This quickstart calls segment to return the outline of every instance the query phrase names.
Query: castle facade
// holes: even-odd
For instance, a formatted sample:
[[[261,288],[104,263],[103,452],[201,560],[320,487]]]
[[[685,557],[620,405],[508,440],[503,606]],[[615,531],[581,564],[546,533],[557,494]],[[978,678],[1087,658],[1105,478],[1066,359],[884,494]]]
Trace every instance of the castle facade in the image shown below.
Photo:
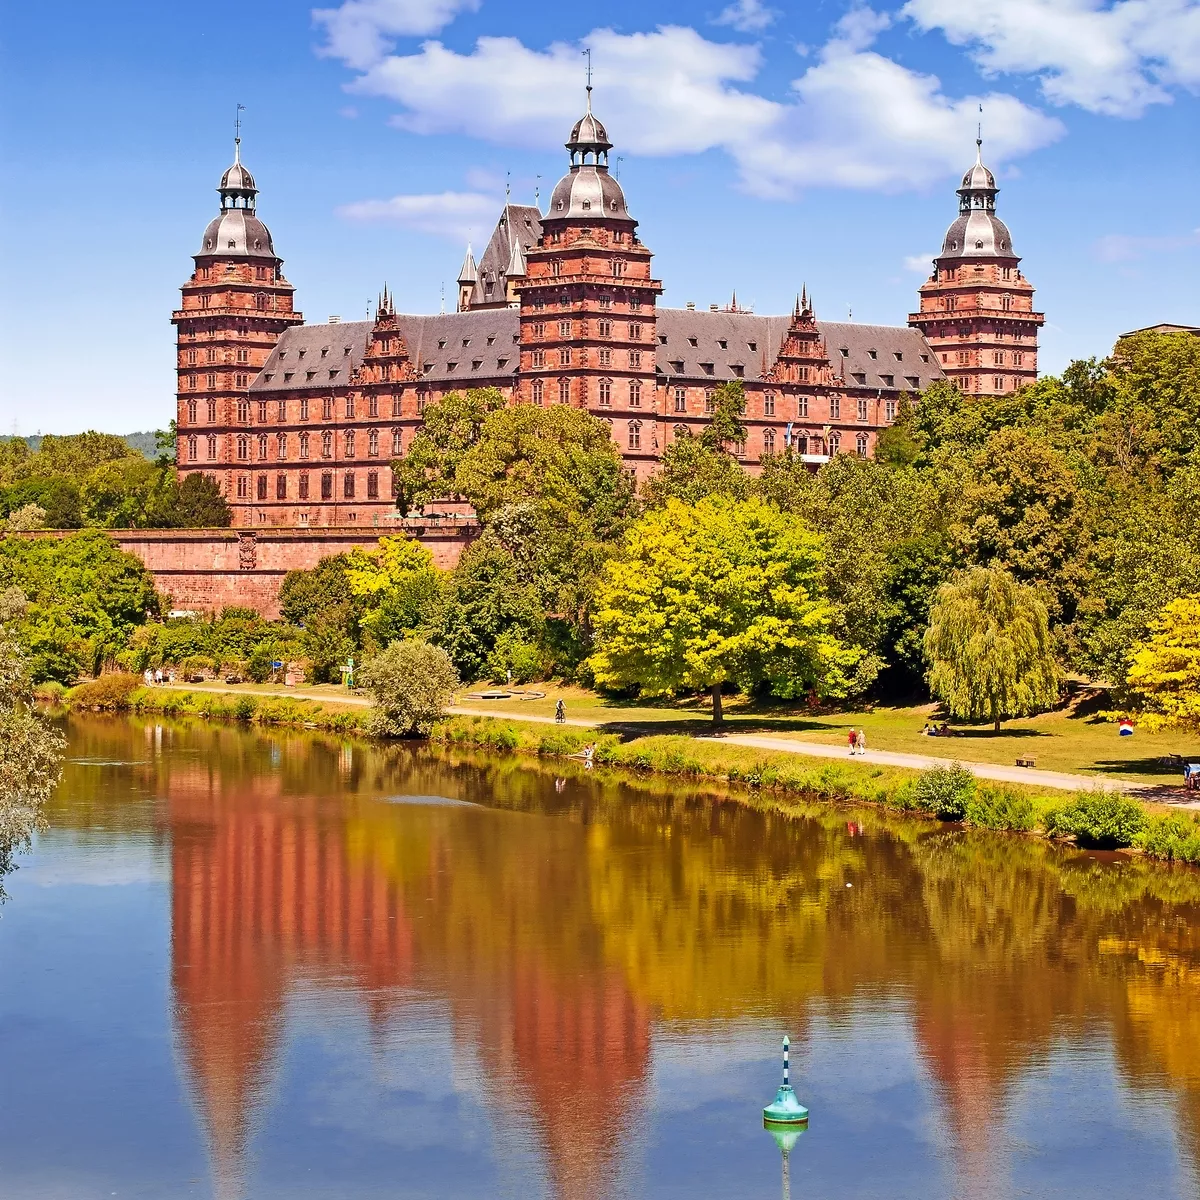
[[[608,422],[629,470],[644,478],[674,439],[701,432],[720,384],[739,379],[745,388],[747,441],[734,449],[748,468],[788,448],[816,467],[838,453],[870,456],[879,430],[894,421],[902,395],[917,397],[932,381],[948,377],[969,394],[1005,394],[1036,378],[1038,314],[1005,225],[995,216],[995,179],[978,158],[959,187],[960,209],[906,327],[818,321],[805,293],[789,314],[767,317],[736,306],[672,309],[657,304],[662,288],[619,183],[607,169],[612,142],[591,109],[591,88],[586,111],[569,134],[569,169],[553,190],[547,209],[507,203],[478,263],[469,250],[458,277],[458,311],[436,315],[400,315],[385,291],[373,320],[305,325],[269,231],[256,214],[257,188],[235,145],[235,162],[220,179],[220,212],[208,225],[173,320],[178,332],[178,460],[180,473],[202,472],[216,477],[240,527],[380,525],[395,520],[390,462],[405,455],[429,405],[451,391],[495,386],[515,403],[573,404]]]

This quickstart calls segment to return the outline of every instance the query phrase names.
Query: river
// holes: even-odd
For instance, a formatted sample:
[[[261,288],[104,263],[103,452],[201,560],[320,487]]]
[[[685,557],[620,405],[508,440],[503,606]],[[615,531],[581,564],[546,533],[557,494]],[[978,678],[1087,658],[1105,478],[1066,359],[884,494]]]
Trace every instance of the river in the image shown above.
[[[9,879],[0,921],[0,1195],[7,1200],[209,1197],[225,1200],[457,1197],[573,1200],[780,1197],[784,1162],[760,1118],[778,1083],[780,1039],[791,1035],[793,1082],[813,1116],[787,1161],[792,1198],[1195,1198],[1200,1158],[1200,873],[853,809],[799,804],[786,814],[703,787],[532,761],[217,725],[71,717],[65,776],[49,812],[50,826]]]

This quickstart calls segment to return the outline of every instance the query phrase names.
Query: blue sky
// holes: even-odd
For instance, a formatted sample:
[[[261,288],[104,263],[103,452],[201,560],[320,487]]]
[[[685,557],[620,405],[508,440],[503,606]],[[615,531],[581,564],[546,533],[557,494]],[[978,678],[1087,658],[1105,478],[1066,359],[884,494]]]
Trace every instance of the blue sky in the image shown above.
[[[823,318],[902,324],[954,211],[956,179],[970,162],[982,102],[986,158],[1003,186],[998,202],[1045,314],[1042,369],[1056,372],[1071,358],[1105,354],[1120,331],[1162,320],[1199,323],[1200,187],[1195,130],[1200,109],[1200,0],[917,0],[869,7],[840,0],[614,0],[601,8],[494,0],[347,0],[320,10],[289,0],[217,6],[122,0],[10,8],[0,73],[5,211],[0,227],[0,433],[161,427],[173,413],[172,307],[216,202],[215,186],[230,158],[235,103],[246,105],[243,152],[261,187],[260,207],[307,319],[360,318],[385,280],[405,311],[436,312],[443,283],[450,300],[466,239],[483,242],[509,185],[518,201],[546,193],[567,165],[562,141],[583,104],[584,45],[593,48],[596,108],[616,145],[622,182],[671,304],[726,302],[732,291],[760,312],[783,311],[806,282]]]

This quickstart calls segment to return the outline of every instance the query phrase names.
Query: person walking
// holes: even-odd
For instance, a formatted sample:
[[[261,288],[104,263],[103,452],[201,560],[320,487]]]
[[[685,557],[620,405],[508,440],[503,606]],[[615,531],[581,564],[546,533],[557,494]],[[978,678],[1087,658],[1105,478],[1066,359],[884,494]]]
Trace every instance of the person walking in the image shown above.
[[[857,740],[857,731],[853,728],[851,728],[848,733],[849,756],[853,756],[856,754]]]
[[[860,728],[858,731],[857,740],[857,747],[859,755],[865,755],[867,746],[865,730]]]
[[[556,723],[565,723],[565,706],[564,702],[561,698],[557,700],[555,710],[555,719]]]

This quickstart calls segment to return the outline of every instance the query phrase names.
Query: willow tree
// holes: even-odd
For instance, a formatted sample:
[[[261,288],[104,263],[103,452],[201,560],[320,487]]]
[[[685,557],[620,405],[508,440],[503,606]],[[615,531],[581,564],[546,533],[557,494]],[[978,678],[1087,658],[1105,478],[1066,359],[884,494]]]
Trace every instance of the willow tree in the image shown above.
[[[943,584],[936,593],[924,642],[930,688],[953,716],[973,720],[989,719],[998,733],[1003,719],[1049,709],[1058,699],[1061,677],[1049,632],[1047,608],[1032,588],[1020,584],[1004,569],[977,567]]]
[[[836,612],[822,589],[824,545],[821,536],[757,498],[740,501],[714,495],[691,505],[672,498],[663,507],[646,513],[627,533],[617,556],[606,565],[593,612],[597,649],[589,664],[601,686],[639,686],[644,695],[667,695],[685,691],[708,691],[712,698],[714,724],[722,720],[721,688],[729,682],[744,690],[765,682],[777,696],[844,695],[861,650],[843,644],[830,632]]]
[[[16,588],[0,592],[0,900],[4,899],[3,878],[12,868],[12,856],[26,846],[41,822],[43,807],[58,779],[61,767],[63,738],[33,706],[32,686],[25,656],[13,628],[26,612],[25,597]]]

